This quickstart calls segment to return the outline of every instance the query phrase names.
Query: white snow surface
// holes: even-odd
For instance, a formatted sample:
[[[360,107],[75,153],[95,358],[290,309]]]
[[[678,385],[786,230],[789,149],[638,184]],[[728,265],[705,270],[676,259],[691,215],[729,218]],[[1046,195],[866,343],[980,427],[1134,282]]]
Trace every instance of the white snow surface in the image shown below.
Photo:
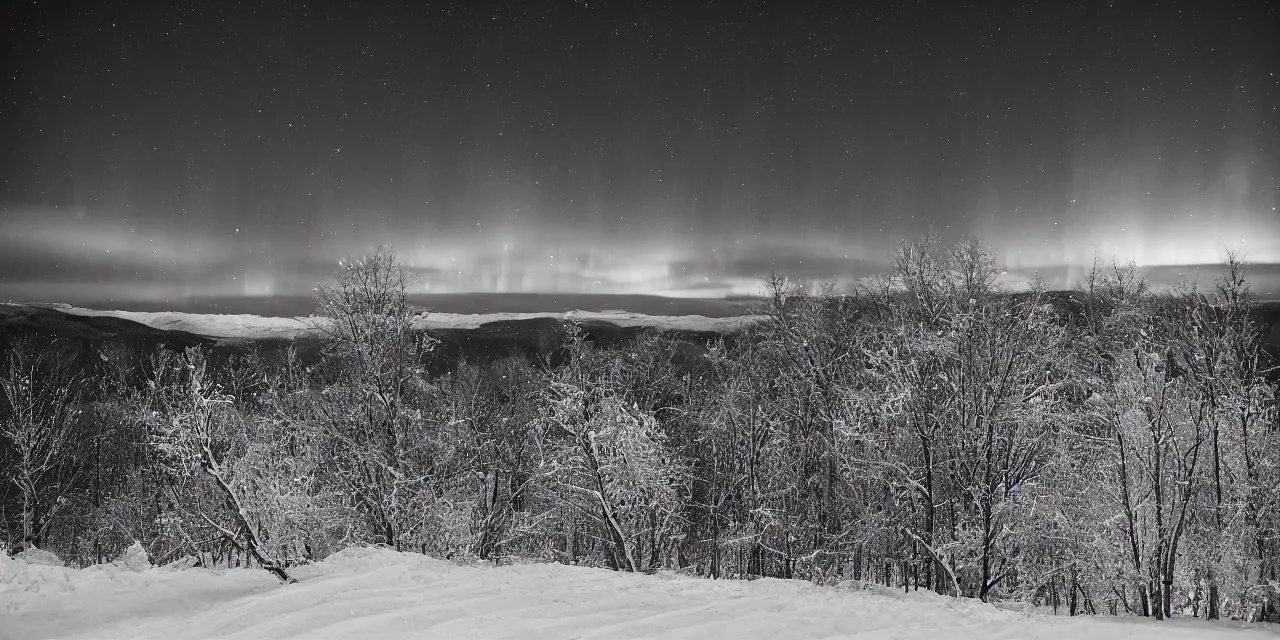
[[[159,567],[140,571],[108,564],[81,570],[29,563],[0,554],[0,638],[36,640],[51,638],[222,638],[243,639],[324,638],[517,639],[798,639],[954,639],[958,638],[1132,640],[1226,639],[1277,638],[1277,632],[1259,625],[1181,619],[1163,622],[1130,618],[1048,616],[1007,611],[979,602],[847,584],[830,588],[772,579],[749,581],[711,580],[672,574],[642,575],[552,564],[462,565],[384,549],[354,548],[294,571],[299,583],[285,586],[261,569],[200,570]]]
[[[314,317],[268,317],[245,314],[200,314],[181,312],[145,312],[89,309],[58,303],[45,303],[39,305],[77,316],[104,316],[125,319],[158,329],[182,331],[208,337],[234,339],[293,339],[317,332],[325,320]],[[474,329],[491,322],[540,318],[588,321],[603,321],[626,327],[649,327],[674,330],[727,332],[736,331],[759,318],[748,316],[714,318],[698,315],[664,316],[612,310],[600,311],[576,311],[561,312],[503,313],[474,314],[424,313],[415,319],[415,329]]]

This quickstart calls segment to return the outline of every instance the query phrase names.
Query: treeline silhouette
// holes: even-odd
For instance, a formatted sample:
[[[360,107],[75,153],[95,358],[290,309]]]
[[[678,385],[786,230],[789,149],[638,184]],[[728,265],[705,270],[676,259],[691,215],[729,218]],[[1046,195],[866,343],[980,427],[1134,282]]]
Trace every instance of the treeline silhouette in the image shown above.
[[[489,328],[493,334],[429,335],[414,331],[407,272],[387,248],[348,262],[317,291],[320,339],[221,347],[195,336],[80,339],[43,335],[39,322],[5,333],[0,383],[0,511],[10,554],[40,547],[78,566],[110,561],[138,541],[155,562],[207,566],[251,562],[290,582],[289,569],[351,545],[384,544],[406,551],[498,562],[521,558],[641,571],[674,570],[715,578],[773,577],[828,582],[850,580],[1092,614],[1187,615],[1275,621],[1279,613],[1280,437],[1275,372],[1242,261],[1228,255],[1226,276],[1205,291],[1189,285],[1154,293],[1132,265],[1098,264],[1073,292],[1003,292],[994,255],[975,239],[946,247],[927,237],[896,248],[892,273],[847,291],[800,289],[779,276],[768,279],[758,321],[734,336],[632,332],[560,323]]]

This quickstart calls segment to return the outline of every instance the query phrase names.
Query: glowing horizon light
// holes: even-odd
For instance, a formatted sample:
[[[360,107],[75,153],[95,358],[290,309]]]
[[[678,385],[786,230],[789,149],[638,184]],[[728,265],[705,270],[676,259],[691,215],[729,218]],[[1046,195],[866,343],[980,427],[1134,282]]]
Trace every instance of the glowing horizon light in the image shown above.
[[[1000,250],[1007,264],[1015,268],[1030,268],[1089,265],[1097,258],[1105,262],[1113,260],[1123,263],[1131,262],[1140,267],[1156,267],[1219,264],[1231,250],[1248,261],[1262,263],[1280,263],[1280,220],[1269,222],[1235,215],[1225,220],[1222,214],[1198,216],[1193,222],[1173,221],[1167,224],[1140,223],[1137,214],[1129,213],[1112,216],[1132,220],[1123,227],[1128,230],[1121,234],[1106,234],[1104,223],[1082,221],[1076,225],[1080,230],[1061,234],[1055,249],[1038,251],[1023,244],[1025,240],[1002,233],[993,242]]]
[[[47,253],[58,274],[84,272],[87,278],[126,278],[129,282],[104,284],[99,280],[85,279],[78,297],[95,296],[103,288],[144,297],[222,295],[262,297],[303,294],[332,271],[323,264],[345,268],[350,260],[331,255],[359,256],[377,244],[389,245],[420,279],[414,290],[424,293],[555,293],[644,294],[683,298],[758,295],[763,279],[773,270],[809,285],[827,280],[845,286],[886,267],[889,253],[899,240],[919,237],[909,232],[864,234],[789,229],[768,235],[739,226],[687,237],[675,231],[612,237],[551,227],[522,233],[520,242],[479,237],[445,229],[433,229],[429,238],[365,229],[343,238],[310,239],[304,244],[279,246],[268,253],[222,236],[197,237],[174,229],[151,229],[124,222],[78,220],[61,213],[32,212],[0,219],[0,248]],[[1040,272],[1058,286],[1071,286],[1097,257],[1102,261],[1132,262],[1145,269],[1219,264],[1230,249],[1252,264],[1280,264],[1280,218],[1251,216],[1236,210],[1195,210],[1182,217],[1155,217],[1132,208],[1071,222],[1056,220],[1020,225],[973,225],[972,233],[995,248],[1008,272],[1001,279],[1008,286],[1023,287]],[[90,244],[112,259],[81,268]],[[32,288],[0,280],[0,296]],[[1206,276],[1212,269],[1178,272]],[[952,236],[967,231],[958,225]]]

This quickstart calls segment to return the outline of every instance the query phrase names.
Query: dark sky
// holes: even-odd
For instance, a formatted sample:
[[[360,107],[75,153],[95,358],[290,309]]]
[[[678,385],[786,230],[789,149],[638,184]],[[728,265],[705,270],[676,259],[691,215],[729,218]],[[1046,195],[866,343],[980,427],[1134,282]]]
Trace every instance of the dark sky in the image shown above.
[[[849,278],[875,269],[895,240],[935,227],[945,234],[976,233],[1002,251],[1015,281],[1039,267],[1060,276],[1101,254],[1152,266],[1214,262],[1231,246],[1258,263],[1280,263],[1280,28],[1280,10],[1263,2],[824,3],[559,1],[542,3],[9,2],[3,20],[5,51],[0,142],[0,297],[58,299],[302,292],[345,256],[385,242],[421,271],[420,291],[655,292],[714,295],[757,292],[759,277],[774,269],[801,278]]]

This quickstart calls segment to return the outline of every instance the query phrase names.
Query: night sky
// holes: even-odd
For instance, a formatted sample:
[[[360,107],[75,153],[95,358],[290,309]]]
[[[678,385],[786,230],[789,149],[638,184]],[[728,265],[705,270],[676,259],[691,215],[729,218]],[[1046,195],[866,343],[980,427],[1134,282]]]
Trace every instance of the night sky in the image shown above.
[[[419,271],[418,291],[649,293],[713,296],[759,292],[759,277],[775,270],[800,279],[850,279],[879,269],[892,243],[934,227],[945,236],[974,232],[1001,251],[1014,282],[1039,270],[1064,285],[1097,254],[1157,268],[1217,262],[1227,246],[1263,265],[1280,263],[1280,10],[1263,2],[828,3],[559,1],[542,3],[216,2],[7,2],[3,17],[4,51],[0,138],[0,299],[168,299],[181,296],[304,293],[341,259],[386,242]]]

